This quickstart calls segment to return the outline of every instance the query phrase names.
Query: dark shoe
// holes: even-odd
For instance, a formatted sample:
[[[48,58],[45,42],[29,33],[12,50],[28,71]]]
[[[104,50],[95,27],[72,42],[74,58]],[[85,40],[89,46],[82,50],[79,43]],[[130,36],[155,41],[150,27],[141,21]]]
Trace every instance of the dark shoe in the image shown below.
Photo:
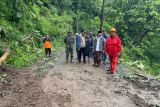
[[[110,69],[105,70],[108,71],[110,71]]]
[[[66,58],[66,63],[68,63],[68,58]]]
[[[84,64],[86,64],[86,61],[83,61]]]
[[[81,64],[81,62],[77,62],[77,64]]]
[[[107,71],[106,74],[111,74],[111,72],[109,71]]]
[[[71,63],[73,63],[73,58],[71,58]]]
[[[96,66],[96,64],[91,65],[94,66]]]
[[[112,74],[114,74],[114,72],[109,72]]]
[[[81,61],[76,62],[79,64],[81,64]]]
[[[89,63],[92,61],[88,60],[88,64]]]

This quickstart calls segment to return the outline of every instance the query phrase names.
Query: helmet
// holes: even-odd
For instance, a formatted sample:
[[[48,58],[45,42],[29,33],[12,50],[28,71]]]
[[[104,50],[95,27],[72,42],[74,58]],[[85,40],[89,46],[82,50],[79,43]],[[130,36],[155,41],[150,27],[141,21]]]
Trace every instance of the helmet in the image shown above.
[[[117,29],[113,28],[109,31],[112,32],[116,32],[116,30]]]

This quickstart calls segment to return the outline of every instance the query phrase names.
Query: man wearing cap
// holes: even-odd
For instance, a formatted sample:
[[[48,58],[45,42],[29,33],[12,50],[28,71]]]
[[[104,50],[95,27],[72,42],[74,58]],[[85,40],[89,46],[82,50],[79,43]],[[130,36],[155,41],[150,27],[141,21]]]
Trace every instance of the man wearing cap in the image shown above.
[[[73,53],[74,41],[74,37],[72,36],[72,32],[69,32],[67,36],[65,37],[64,42],[66,46],[66,63],[68,63],[69,56],[70,54],[71,62],[72,64],[73,58]]]
[[[104,49],[105,47],[105,53],[108,54],[110,62],[110,69],[107,71],[110,71],[111,74],[114,74],[117,64],[118,60],[118,55],[122,50],[121,40],[119,38],[116,33],[116,29],[114,28],[113,27],[110,31],[111,36],[107,38],[106,43]]]
[[[94,59],[94,63],[93,66],[97,66],[95,65],[100,66],[101,62],[102,54],[102,52],[104,52],[105,39],[104,38],[102,35],[102,32],[100,31],[98,31],[98,35],[96,39],[94,41],[93,48],[94,56],[93,54]]]

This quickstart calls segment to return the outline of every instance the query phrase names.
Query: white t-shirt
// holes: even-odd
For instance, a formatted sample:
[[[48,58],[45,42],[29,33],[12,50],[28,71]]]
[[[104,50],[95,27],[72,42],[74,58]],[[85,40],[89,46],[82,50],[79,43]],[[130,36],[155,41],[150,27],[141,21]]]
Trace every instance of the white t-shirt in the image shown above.
[[[102,36],[97,38],[96,51],[100,51],[99,47],[99,43]]]
[[[80,34],[81,41],[80,44],[81,49],[82,48],[86,47],[85,38],[85,36],[83,36]]]

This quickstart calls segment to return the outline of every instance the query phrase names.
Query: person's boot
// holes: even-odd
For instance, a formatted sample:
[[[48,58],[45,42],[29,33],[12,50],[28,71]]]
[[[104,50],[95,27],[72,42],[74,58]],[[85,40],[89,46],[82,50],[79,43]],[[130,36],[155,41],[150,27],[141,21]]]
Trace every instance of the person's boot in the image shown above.
[[[66,58],[66,63],[68,63],[68,58]]]
[[[95,62],[93,65],[92,63],[92,66],[96,66]]]
[[[91,62],[89,57],[88,59],[88,63],[90,63]]]
[[[48,56],[50,55],[46,54],[46,58],[50,57]]]
[[[82,63],[80,62],[82,61],[78,60],[78,64]]]
[[[73,63],[73,58],[71,58],[71,63]]]
[[[86,64],[86,60],[84,60],[83,63]]]

